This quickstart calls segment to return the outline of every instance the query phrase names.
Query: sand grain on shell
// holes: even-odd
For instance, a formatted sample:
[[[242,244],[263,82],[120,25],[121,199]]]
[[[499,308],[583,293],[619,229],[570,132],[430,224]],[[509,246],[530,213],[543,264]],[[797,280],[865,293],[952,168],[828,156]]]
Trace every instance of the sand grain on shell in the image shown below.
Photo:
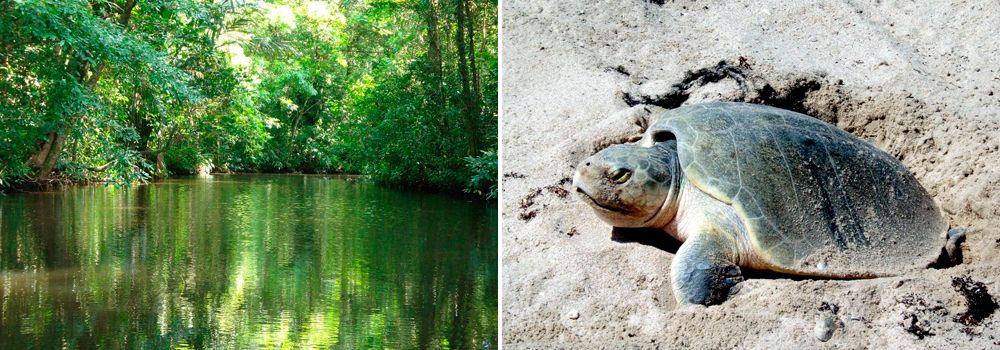
[[[663,6],[641,1],[503,1],[503,172],[518,175],[503,178],[503,342],[510,347],[588,347],[801,348],[992,348],[1000,339],[1000,317],[995,313],[973,327],[955,321],[968,308],[966,298],[951,286],[953,277],[969,276],[992,291],[1000,290],[1000,146],[1000,48],[995,32],[1000,26],[1000,11],[990,1],[843,3],[764,1],[746,5],[717,1],[664,1]],[[585,204],[549,186],[572,190],[562,179],[572,176],[575,164],[601,146],[622,141],[644,128],[635,118],[653,113],[660,107],[639,105],[629,108],[623,97],[633,92],[667,96],[688,71],[711,67],[721,61],[739,63],[741,55],[754,74],[780,92],[805,85],[794,105],[817,117],[868,140],[900,159],[932,194],[953,225],[970,227],[964,247],[964,265],[944,270],[923,270],[896,277],[866,280],[750,279],[739,295],[721,306],[676,306],[669,285],[670,252],[639,243],[616,243],[610,239],[611,228],[596,218]],[[724,79],[691,91],[687,100],[738,99],[745,94],[732,79]],[[814,333],[821,302],[839,305],[830,339],[822,343]],[[531,199],[532,219],[519,220],[521,200],[537,189],[545,189]]]

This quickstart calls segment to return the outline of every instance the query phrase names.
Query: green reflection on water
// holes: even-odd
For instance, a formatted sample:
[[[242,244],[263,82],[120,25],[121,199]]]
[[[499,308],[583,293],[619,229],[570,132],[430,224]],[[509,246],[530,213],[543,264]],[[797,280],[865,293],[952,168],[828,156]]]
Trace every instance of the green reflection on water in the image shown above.
[[[218,176],[210,178],[172,180],[126,189],[87,187],[56,193],[6,195],[0,203],[0,344],[21,348],[327,348],[412,348],[416,347],[495,348],[497,341],[497,206],[439,195],[403,192],[341,179],[303,176]]]

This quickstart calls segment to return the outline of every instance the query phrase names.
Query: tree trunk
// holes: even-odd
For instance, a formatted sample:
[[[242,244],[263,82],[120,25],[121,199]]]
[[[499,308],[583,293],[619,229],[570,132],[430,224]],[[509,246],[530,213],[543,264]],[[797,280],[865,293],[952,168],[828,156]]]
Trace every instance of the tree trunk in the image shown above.
[[[149,150],[149,143],[153,130],[153,126],[147,114],[143,112],[141,100],[142,96],[139,91],[135,91],[130,98],[129,107],[127,111],[127,114],[133,127],[136,131],[139,137],[137,142],[139,142],[133,146],[140,152],[144,152]]]
[[[40,149],[37,153],[30,158],[27,165],[32,168],[39,168],[44,162],[48,156],[49,151],[54,140],[55,140],[56,134],[55,132],[51,132],[47,134],[46,141],[40,145]]]
[[[164,154],[165,153],[161,152],[156,153],[155,176],[158,178],[163,178],[167,176],[167,171],[164,159]]]
[[[77,115],[67,116],[63,123],[63,126],[53,133],[52,141],[41,147],[49,146],[43,161],[39,164],[37,178],[48,178],[59,159],[63,150],[66,136],[73,125],[80,118]],[[106,67],[106,62],[102,62],[94,69],[89,63],[81,62],[77,65],[78,81],[92,91],[98,82],[102,73]],[[117,23],[122,26],[123,30],[127,30],[132,14],[133,10],[137,4],[138,0],[129,0],[122,8],[122,10],[117,19]],[[95,11],[100,11],[95,7]]]
[[[477,59],[475,41],[475,34],[474,27],[477,22],[476,18],[476,14],[474,10],[470,8],[470,4],[466,3],[465,8],[467,13],[466,28],[466,32],[469,42],[468,52],[469,56],[469,67],[471,74],[471,81],[473,96],[473,115],[478,119],[480,115],[480,107],[482,102],[481,93],[481,89],[479,79],[479,73],[477,67]]]
[[[124,30],[127,30],[129,25],[130,20],[134,8],[137,4],[139,0],[129,0],[123,7],[117,22],[122,26]]]
[[[65,143],[65,135],[67,130],[63,130],[62,132],[56,133],[47,156],[40,166],[37,177],[43,179],[48,178],[58,161]]]
[[[3,51],[0,55],[0,67],[5,67],[5,68],[10,66],[9,61],[10,54],[12,45],[10,43],[6,43],[3,47]]]
[[[462,107],[462,113],[465,120],[465,124],[466,132],[469,144],[468,155],[472,155],[475,151],[479,149],[479,142],[477,134],[477,128],[476,117],[473,113],[474,109],[474,102],[470,85],[470,79],[469,66],[467,60],[468,51],[466,45],[465,33],[467,24],[465,0],[457,0],[455,12],[457,25],[455,39],[458,52],[459,64],[458,68],[460,73],[463,102]]]
[[[428,59],[430,67],[431,86],[430,99],[438,106],[437,113],[437,123],[439,132],[443,135],[447,132],[447,121],[442,113],[447,107],[443,92],[443,75],[441,57],[441,49],[439,44],[438,29],[438,19],[435,0],[426,0],[425,6],[424,17],[427,25],[426,32],[428,44]]]

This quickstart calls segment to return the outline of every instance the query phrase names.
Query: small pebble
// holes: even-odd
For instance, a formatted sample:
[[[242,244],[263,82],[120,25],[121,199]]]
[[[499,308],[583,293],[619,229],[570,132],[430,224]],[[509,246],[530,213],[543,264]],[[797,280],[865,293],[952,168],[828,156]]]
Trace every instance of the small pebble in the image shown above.
[[[578,319],[580,316],[579,312],[576,310],[571,310],[568,314],[568,318],[574,320]]]
[[[814,331],[816,338],[822,342],[828,341],[832,336],[835,330],[836,326],[835,321],[833,317],[828,315],[823,315],[817,322]]]

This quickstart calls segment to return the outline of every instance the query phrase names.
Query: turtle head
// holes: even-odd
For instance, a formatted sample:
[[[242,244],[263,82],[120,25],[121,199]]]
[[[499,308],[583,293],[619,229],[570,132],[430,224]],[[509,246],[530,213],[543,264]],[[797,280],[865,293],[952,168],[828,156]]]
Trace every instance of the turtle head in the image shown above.
[[[577,167],[573,183],[580,198],[591,206],[601,219],[616,227],[654,227],[668,223],[677,210],[667,210],[676,207],[680,176],[676,158],[676,142],[672,140],[668,142],[660,142],[644,147],[634,144],[613,145],[582,161]]]

